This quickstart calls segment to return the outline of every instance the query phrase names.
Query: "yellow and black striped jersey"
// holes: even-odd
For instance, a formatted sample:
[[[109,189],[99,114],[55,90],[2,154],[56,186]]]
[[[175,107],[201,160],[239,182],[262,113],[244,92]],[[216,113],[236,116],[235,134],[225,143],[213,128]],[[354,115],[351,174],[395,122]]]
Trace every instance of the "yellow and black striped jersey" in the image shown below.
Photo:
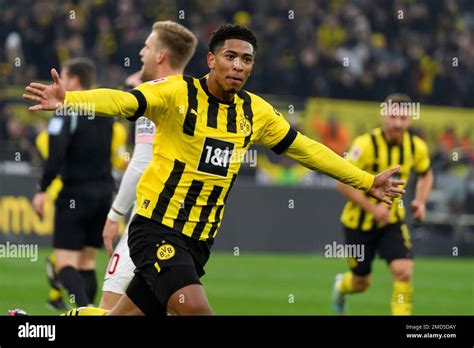
[[[134,120],[143,115],[153,121],[156,126],[152,160],[142,176],[137,187],[137,214],[157,221],[195,239],[204,240],[215,237],[223,216],[225,203],[236,178],[244,155],[252,143],[259,143],[279,154],[285,151],[287,155],[313,170],[318,170],[355,187],[368,191],[372,186],[374,177],[349,163],[323,145],[308,138],[292,129],[283,116],[264,100],[256,95],[243,90],[239,91],[230,102],[219,101],[208,91],[206,77],[200,79],[184,76],[172,76],[141,84],[130,92],[126,92],[103,89],[75,92],[66,92],[65,104],[76,104],[93,105],[96,114],[106,116],[119,115]]]
[[[412,170],[419,175],[423,175],[429,171],[430,167],[430,159],[428,149],[426,144],[421,138],[408,132],[404,132],[403,141],[399,144],[391,144],[385,139],[382,128],[377,128],[372,131],[364,134],[358,137],[354,140],[350,151],[348,160],[361,169],[375,174],[393,167],[397,165],[401,166],[400,171],[396,177],[408,182]],[[374,219],[372,214],[366,212],[357,204],[349,200],[345,206],[341,216],[341,221],[346,227],[354,229],[359,229],[367,231],[374,227]],[[392,200],[390,223],[394,223],[399,221],[403,221],[405,217],[405,211],[402,199],[398,197]],[[373,203],[377,203],[377,199],[369,198]],[[383,227],[383,225],[377,224],[375,228]]]
[[[285,146],[289,145],[281,142],[290,131],[290,125],[272,106],[257,96],[244,91],[237,93],[233,101],[228,103],[218,100],[208,92],[205,79],[196,79],[189,77],[170,77],[138,86],[132,93],[141,92],[147,103],[144,115],[154,121],[157,126],[157,133],[153,145],[154,159],[143,174],[137,189],[137,213],[152,219],[194,238],[203,240],[214,237],[222,219],[224,205],[235,180],[241,164],[240,159],[252,142],[262,140],[268,147]],[[183,115],[180,119],[176,119],[177,115]]]

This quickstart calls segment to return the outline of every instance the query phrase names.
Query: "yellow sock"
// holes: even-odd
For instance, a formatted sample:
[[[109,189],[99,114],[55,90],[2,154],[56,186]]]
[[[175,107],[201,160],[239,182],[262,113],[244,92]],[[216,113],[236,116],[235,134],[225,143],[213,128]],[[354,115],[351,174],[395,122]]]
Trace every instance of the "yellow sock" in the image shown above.
[[[107,310],[95,307],[78,307],[80,308],[75,308],[61,315],[64,316],[102,316],[106,314],[110,310]]]
[[[352,283],[353,275],[351,271],[349,271],[344,273],[342,278],[339,282],[338,287],[340,292],[343,293],[351,293],[353,292],[353,288]]]
[[[54,301],[56,301],[62,298],[63,292],[62,290],[58,290],[53,288],[50,288],[49,291],[49,300]]]
[[[412,303],[413,287],[411,282],[394,281],[394,283],[391,303],[392,315],[411,315],[412,309]]]

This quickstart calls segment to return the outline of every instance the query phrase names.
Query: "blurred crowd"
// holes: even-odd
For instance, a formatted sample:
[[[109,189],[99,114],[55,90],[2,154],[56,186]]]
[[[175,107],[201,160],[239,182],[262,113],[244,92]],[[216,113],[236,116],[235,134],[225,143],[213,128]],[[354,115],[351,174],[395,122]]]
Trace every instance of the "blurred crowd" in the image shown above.
[[[199,76],[207,72],[206,57],[208,40],[213,30],[227,21],[250,26],[260,40],[256,64],[249,88],[259,93],[282,94],[368,100],[380,100],[390,93],[401,92],[412,96],[416,101],[443,105],[474,106],[474,3],[469,0],[433,0],[421,1],[399,0],[328,0],[324,1],[304,0],[194,0],[165,0],[157,1],[135,0],[34,0],[3,1],[0,17],[0,41],[4,46],[0,76],[11,83],[34,79],[48,79],[49,69],[65,59],[78,56],[88,56],[98,64],[101,84],[108,86],[120,85],[128,74],[140,68],[138,53],[153,21],[169,19],[176,20],[190,28],[200,38],[197,52],[186,73]]]

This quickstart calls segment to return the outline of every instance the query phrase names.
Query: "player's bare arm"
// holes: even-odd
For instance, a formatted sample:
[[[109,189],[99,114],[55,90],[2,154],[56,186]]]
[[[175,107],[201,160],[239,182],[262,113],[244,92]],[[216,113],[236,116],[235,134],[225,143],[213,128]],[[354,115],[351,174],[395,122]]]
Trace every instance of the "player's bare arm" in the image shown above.
[[[425,219],[426,211],[425,206],[426,200],[431,190],[433,184],[434,176],[432,170],[429,170],[425,175],[418,177],[416,189],[416,194],[415,199],[411,202],[411,206],[413,211],[413,215],[416,220],[422,221]]]

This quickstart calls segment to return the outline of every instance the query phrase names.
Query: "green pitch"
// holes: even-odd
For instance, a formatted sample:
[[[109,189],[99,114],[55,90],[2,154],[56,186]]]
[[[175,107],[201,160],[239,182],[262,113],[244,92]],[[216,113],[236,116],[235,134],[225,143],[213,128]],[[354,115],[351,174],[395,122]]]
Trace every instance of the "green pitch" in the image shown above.
[[[318,255],[294,254],[261,254],[241,252],[239,256],[230,253],[214,252],[206,268],[207,273],[202,280],[215,314],[228,315],[331,315],[330,295],[335,274],[346,270],[346,261],[339,259],[328,259]],[[417,258],[415,268],[414,315],[474,315],[474,263],[473,259],[451,257],[453,258]],[[59,313],[47,307],[46,302],[48,290],[43,261],[51,249],[40,249],[37,263],[26,259],[0,259],[0,315],[7,315],[7,310],[19,307],[34,315],[55,315]],[[349,313],[356,315],[389,315],[392,281],[385,263],[379,260],[374,265],[372,287],[365,293],[349,297]],[[99,289],[108,259],[106,253],[101,252],[98,264]]]

